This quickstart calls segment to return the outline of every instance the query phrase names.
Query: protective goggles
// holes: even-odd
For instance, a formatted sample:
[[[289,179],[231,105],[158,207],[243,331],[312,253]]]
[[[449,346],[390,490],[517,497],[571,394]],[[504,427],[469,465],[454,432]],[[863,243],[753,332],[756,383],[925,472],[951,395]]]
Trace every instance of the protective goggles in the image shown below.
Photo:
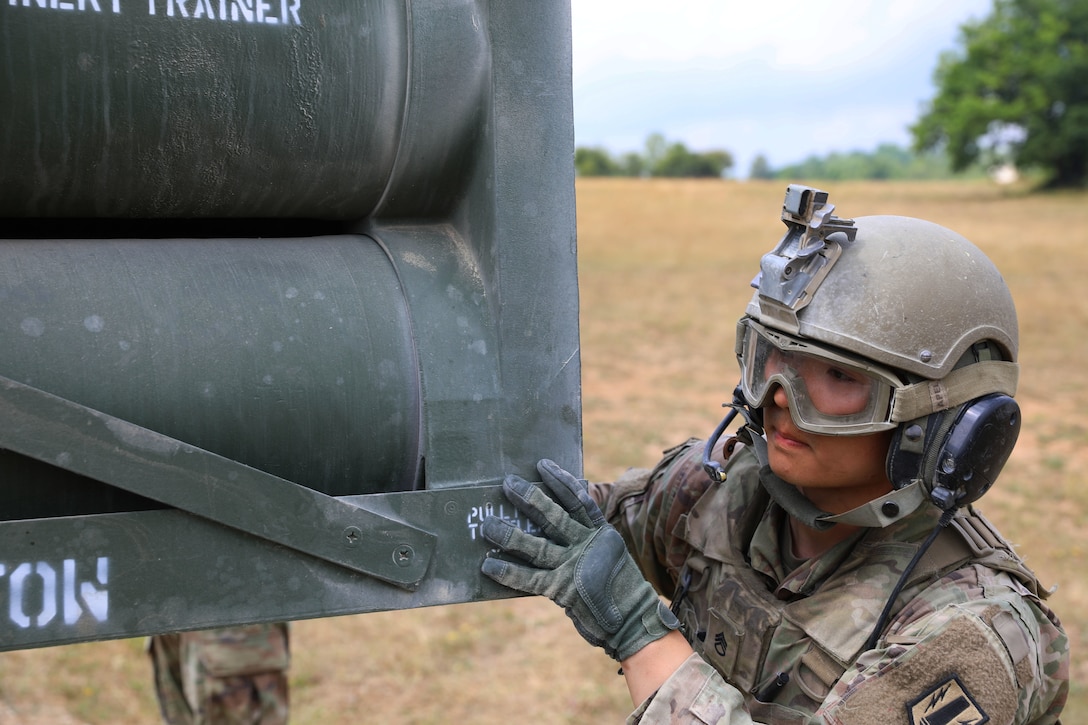
[[[763,326],[748,316],[738,323],[736,350],[741,369],[741,387],[748,406],[755,408],[764,406],[773,394],[776,385],[781,386],[787,396],[792,419],[798,428],[812,433],[828,435],[855,435],[886,430],[897,427],[891,415],[896,392],[908,386],[892,372],[860,358],[852,357]]]

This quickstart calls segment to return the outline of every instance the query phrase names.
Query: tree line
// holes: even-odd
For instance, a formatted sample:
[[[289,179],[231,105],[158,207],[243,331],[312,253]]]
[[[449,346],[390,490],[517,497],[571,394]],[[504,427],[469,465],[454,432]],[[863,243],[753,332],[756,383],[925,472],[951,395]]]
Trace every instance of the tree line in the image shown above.
[[[760,155],[753,160],[749,173],[749,179],[815,179],[839,181],[844,180],[932,180],[965,177],[984,176],[987,170],[977,163],[958,170],[954,170],[947,155],[940,151],[918,152],[893,144],[881,144],[872,152],[861,151],[835,152],[822,156],[812,155],[802,161],[775,169],[771,167],[764,156]]]
[[[936,94],[910,129],[913,141],[910,150],[886,143],[871,152],[855,151],[811,158],[775,170],[764,156],[757,156],[748,172],[752,179],[935,179],[961,174],[980,175],[988,169],[1011,165],[1037,176],[1048,188],[1088,186],[1088,0],[995,0],[989,17],[961,25],[956,48],[941,55],[935,75]],[[606,149],[578,147],[575,154],[576,172],[582,176],[720,177],[729,175],[735,162],[729,150],[694,152],[658,133],[648,137],[643,153],[631,152],[614,158]]]
[[[947,155],[939,151],[917,153],[893,144],[882,144],[874,151],[835,152],[825,156],[812,155],[800,162],[776,168],[772,167],[764,155],[758,155],[751,164],[748,174],[750,179],[893,180],[929,180],[984,175],[986,170],[977,163],[955,172]],[[715,178],[728,176],[733,166],[732,155],[727,151],[691,152],[681,143],[665,143],[666,152],[661,154],[629,152],[615,158],[606,149],[579,147],[575,153],[575,168],[578,176],[659,177]],[[655,133],[647,142],[648,149],[660,144],[662,137]]]
[[[575,152],[575,172],[581,176],[598,176],[720,178],[732,168],[734,161],[729,151],[715,150],[704,152],[693,152],[680,142],[668,142],[661,133],[650,134],[645,143],[644,153],[629,152],[617,157],[602,147],[578,147]]]

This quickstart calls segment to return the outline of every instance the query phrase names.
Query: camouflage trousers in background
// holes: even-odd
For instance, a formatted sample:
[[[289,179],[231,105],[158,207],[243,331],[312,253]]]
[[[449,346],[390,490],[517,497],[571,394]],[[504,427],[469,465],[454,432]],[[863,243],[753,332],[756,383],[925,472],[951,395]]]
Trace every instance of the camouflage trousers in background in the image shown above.
[[[287,672],[289,665],[288,628],[285,622],[160,635],[149,638],[149,651],[154,667],[156,691],[164,720],[171,725],[281,725],[288,721],[288,695]]]

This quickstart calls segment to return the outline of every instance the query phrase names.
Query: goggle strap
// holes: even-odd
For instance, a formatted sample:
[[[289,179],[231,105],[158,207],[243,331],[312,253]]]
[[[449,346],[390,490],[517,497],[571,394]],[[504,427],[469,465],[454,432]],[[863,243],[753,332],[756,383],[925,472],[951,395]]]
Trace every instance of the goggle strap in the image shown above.
[[[831,528],[836,523],[827,518],[831,515],[820,509],[808,499],[795,487],[784,481],[773,472],[769,465],[763,465],[759,472],[760,483],[775,502],[792,517],[809,527],[821,531]]]
[[[890,415],[891,422],[898,423],[913,420],[936,412],[954,407],[990,393],[998,393],[1013,396],[1017,388],[1019,372],[1019,363],[1003,361],[983,361],[953,370],[941,380],[927,380],[907,386],[896,391]]]

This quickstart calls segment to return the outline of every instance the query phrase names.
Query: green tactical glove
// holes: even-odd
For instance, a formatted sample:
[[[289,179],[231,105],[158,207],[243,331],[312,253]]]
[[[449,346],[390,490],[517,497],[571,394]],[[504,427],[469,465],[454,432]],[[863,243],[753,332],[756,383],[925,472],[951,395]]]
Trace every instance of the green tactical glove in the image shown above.
[[[496,558],[485,558],[481,572],[503,585],[524,592],[547,596],[565,609],[581,635],[593,645],[601,647],[619,662],[680,626],[678,621],[643,576],[627,550],[621,535],[610,525],[581,482],[550,460],[541,460],[537,466],[547,490],[559,501],[558,505],[538,487],[512,474],[503,483],[504,492],[514,506],[540,528],[543,536],[533,536],[494,516],[486,518],[480,528],[484,537],[504,551],[528,563],[524,566]]]

